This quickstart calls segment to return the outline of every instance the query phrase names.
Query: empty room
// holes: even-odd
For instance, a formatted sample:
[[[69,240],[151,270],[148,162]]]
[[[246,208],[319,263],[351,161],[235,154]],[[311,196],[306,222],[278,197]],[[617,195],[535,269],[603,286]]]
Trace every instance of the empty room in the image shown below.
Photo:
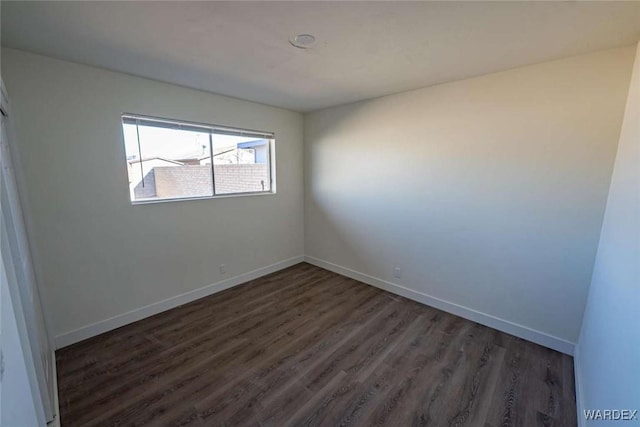
[[[448,426],[489,427],[640,425],[640,1],[403,2],[399,1],[1,1],[1,131],[0,426]]]

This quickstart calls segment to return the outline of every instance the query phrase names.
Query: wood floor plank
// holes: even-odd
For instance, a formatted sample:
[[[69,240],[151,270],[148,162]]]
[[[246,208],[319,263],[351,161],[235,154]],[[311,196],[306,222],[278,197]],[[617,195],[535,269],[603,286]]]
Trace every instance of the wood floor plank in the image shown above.
[[[417,349],[428,337],[437,332],[436,323],[429,319],[428,312],[417,318],[406,330],[390,351],[380,355],[379,363],[372,364],[369,368],[353,375],[358,384],[342,395],[340,400],[334,403],[329,414],[325,411],[325,417],[329,415],[334,425],[348,426],[353,425],[368,425],[365,421],[367,416],[371,414],[379,404],[385,391],[401,377],[407,375],[411,368],[412,362],[420,353]]]
[[[219,396],[217,393],[202,399],[197,402],[196,406],[201,408],[201,417],[204,419],[208,419],[212,422],[217,422],[221,420],[225,420],[229,417],[233,418],[233,414],[243,410],[243,405],[242,407],[243,400],[238,398],[234,399],[234,403],[241,405],[239,406],[234,406],[226,405],[229,407],[224,407],[223,402],[219,401]],[[255,397],[260,398],[264,393],[259,391],[251,397]],[[300,385],[301,383],[300,378],[296,377],[294,379],[294,384]],[[296,398],[302,397],[300,394],[296,394]],[[305,386],[304,390],[309,390]],[[244,395],[245,397],[249,397],[248,395]],[[277,402],[274,406],[278,406]]]
[[[336,294],[348,290],[348,285],[342,288],[323,284],[307,291],[302,290],[296,294],[286,296],[277,304],[266,304],[250,316],[238,316],[234,324],[235,328],[225,328],[226,324],[219,324],[213,323],[207,328],[196,327],[190,322],[189,337],[185,340],[183,331],[183,339],[175,342],[174,346],[145,359],[145,365],[152,365],[164,358],[171,358],[176,363],[181,361],[176,357],[182,355],[191,356],[193,351],[200,350],[206,353],[209,348],[214,348],[229,339],[234,338],[246,333],[256,333],[261,328],[266,328],[285,320],[294,313],[285,309],[292,304],[299,310],[311,302],[311,297],[326,292]],[[142,375],[135,362],[141,355],[128,353],[133,363],[122,363],[115,365],[111,359],[103,364],[103,369],[112,372],[116,371],[120,375],[126,377],[129,382],[135,381],[138,375]],[[92,393],[92,398],[105,395],[113,387],[123,387],[122,381],[115,385],[106,377],[104,382],[92,381],[92,388],[68,386],[72,397],[74,392],[84,395],[88,392]],[[333,278],[339,282],[343,281],[339,278]],[[163,365],[157,365],[159,370]],[[105,383],[111,383],[112,387]],[[121,356],[126,357],[127,353]],[[146,375],[150,374],[147,370]]]
[[[575,395],[572,358],[520,339],[366,285],[305,263],[300,264],[56,351],[62,426],[271,426],[296,425],[387,426],[410,425],[456,426],[576,426]]]
[[[494,393],[494,397],[487,415],[486,423],[492,426],[502,426],[506,427],[524,425],[536,425],[537,423],[531,418],[531,414],[522,413],[520,402],[527,402],[527,395],[521,392],[527,380],[528,362],[526,354],[528,343],[520,339],[512,339],[507,346],[504,361]],[[528,401],[531,406],[535,405],[535,402]]]
[[[562,421],[562,425],[572,426],[577,424],[577,413],[574,407],[576,401],[574,369],[573,361],[571,357],[563,354],[562,357],[562,386],[563,400],[560,409],[562,413],[560,417]]]
[[[359,314],[360,308],[356,308],[349,315],[352,319],[344,319],[336,318],[332,321],[344,323],[351,326],[347,328],[341,328],[334,331],[321,328],[314,334],[309,336],[291,351],[282,353],[280,357],[274,359],[267,365],[260,366],[251,374],[246,377],[249,384],[258,385],[254,389],[251,400],[246,402],[231,419],[238,422],[242,421],[245,410],[254,405],[278,407],[282,410],[282,406],[275,405],[271,402],[287,391],[289,387],[301,387],[304,392],[309,390],[299,381],[302,375],[312,361],[316,362],[331,354],[332,350],[361,332],[365,325],[360,323],[366,316]],[[383,297],[372,299],[370,303],[378,301],[388,304],[388,300]],[[379,304],[369,306],[368,311]],[[366,308],[369,303],[362,306]],[[318,345],[312,345],[315,341]]]
[[[351,305],[351,309],[371,295],[368,291],[364,293],[359,288],[360,297],[357,292],[349,295],[338,304],[330,305],[324,304],[322,309],[315,310],[316,316],[299,317],[296,321],[286,324],[282,334],[278,335],[266,344],[264,350],[259,352],[259,358],[241,359],[242,363],[232,368],[228,373],[231,377],[223,386],[205,381],[200,384],[195,383],[194,387],[182,391],[181,398],[193,403],[200,411],[200,417],[204,419],[219,418],[229,418],[223,414],[232,413],[246,401],[252,398],[259,390],[258,383],[254,379],[254,373],[274,363],[294,351],[310,339],[316,337],[319,326],[315,324],[316,321],[325,322],[337,314],[344,313],[343,304]],[[252,393],[246,393],[249,389]],[[230,366],[226,366],[228,371]]]
[[[442,425],[447,421],[444,417],[440,418],[436,410],[432,408],[439,397],[442,390],[450,378],[452,372],[451,365],[455,363],[460,356],[460,351],[471,338],[469,332],[473,325],[469,323],[463,323],[457,334],[451,334],[449,329],[442,331],[420,347],[415,358],[411,363],[410,369],[399,378],[394,381],[389,389],[381,399],[381,403],[376,411],[372,413],[370,419],[366,422],[372,425],[410,425],[433,419],[441,421]],[[452,407],[458,404],[458,398],[454,401],[446,397],[445,402]]]
[[[283,310],[279,307],[274,307],[267,312],[250,320],[249,325],[242,322],[239,328],[205,336],[202,336],[190,346],[183,349],[179,355],[172,353],[167,356],[170,360],[156,365],[146,371],[127,379],[127,384],[119,386],[118,390],[110,390],[110,394],[102,393],[102,399],[98,400],[99,404],[108,403],[115,398],[119,401],[131,402],[137,389],[129,386],[133,381],[137,385],[151,381],[172,384],[181,389],[202,377],[203,372],[207,372],[209,376],[214,376],[218,369],[224,370],[226,375],[231,375],[230,369],[238,369],[239,365],[256,363],[264,357],[264,353],[277,347],[276,337],[280,336],[279,332],[289,328],[295,328],[295,322],[308,320],[300,314],[306,310],[313,310],[314,305],[328,310],[333,307],[317,296],[327,293],[328,298],[338,298],[342,295],[351,296],[369,291],[361,287],[353,289],[346,283],[342,286],[319,287],[307,292],[313,294],[318,298],[301,295],[291,301],[295,308],[290,310]],[[236,340],[243,337],[246,345],[234,356],[232,361],[223,364],[210,354],[229,340]],[[164,396],[162,389],[154,388],[149,390],[145,401],[138,406],[150,407],[150,401],[155,403]],[[135,404],[130,404],[126,410],[124,415],[134,411]],[[341,278],[336,276],[337,284],[345,281]]]

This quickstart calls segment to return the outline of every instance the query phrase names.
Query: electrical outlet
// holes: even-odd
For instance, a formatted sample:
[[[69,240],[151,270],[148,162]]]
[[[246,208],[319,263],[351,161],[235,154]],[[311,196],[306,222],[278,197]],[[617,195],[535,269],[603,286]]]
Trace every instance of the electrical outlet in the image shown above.
[[[225,274],[226,272],[226,266],[225,264],[221,264],[219,268],[221,274]]]
[[[401,269],[399,267],[395,267],[393,271],[393,276],[396,278],[401,278]]]

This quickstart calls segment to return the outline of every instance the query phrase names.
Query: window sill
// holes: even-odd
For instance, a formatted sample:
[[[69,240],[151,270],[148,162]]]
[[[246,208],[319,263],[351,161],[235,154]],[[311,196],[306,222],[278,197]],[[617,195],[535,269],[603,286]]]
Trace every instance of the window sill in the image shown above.
[[[199,200],[219,199],[226,198],[246,197],[251,196],[261,196],[274,195],[277,193],[274,191],[265,191],[263,192],[253,192],[241,193],[225,194],[208,196],[196,197],[174,198],[156,199],[140,200],[134,201],[130,201],[131,205],[140,205],[155,204],[173,202],[179,202]]]

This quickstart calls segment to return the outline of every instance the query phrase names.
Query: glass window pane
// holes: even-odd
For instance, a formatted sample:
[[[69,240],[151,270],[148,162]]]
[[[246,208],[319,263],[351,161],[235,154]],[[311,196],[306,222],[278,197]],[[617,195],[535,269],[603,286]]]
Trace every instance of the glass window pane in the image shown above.
[[[213,134],[213,160],[216,195],[238,193],[263,192],[271,191],[270,154],[270,139],[258,139],[254,137],[244,137]]]
[[[138,201],[213,196],[213,191],[209,133],[149,126],[138,126],[130,124],[123,124],[131,200]]]

